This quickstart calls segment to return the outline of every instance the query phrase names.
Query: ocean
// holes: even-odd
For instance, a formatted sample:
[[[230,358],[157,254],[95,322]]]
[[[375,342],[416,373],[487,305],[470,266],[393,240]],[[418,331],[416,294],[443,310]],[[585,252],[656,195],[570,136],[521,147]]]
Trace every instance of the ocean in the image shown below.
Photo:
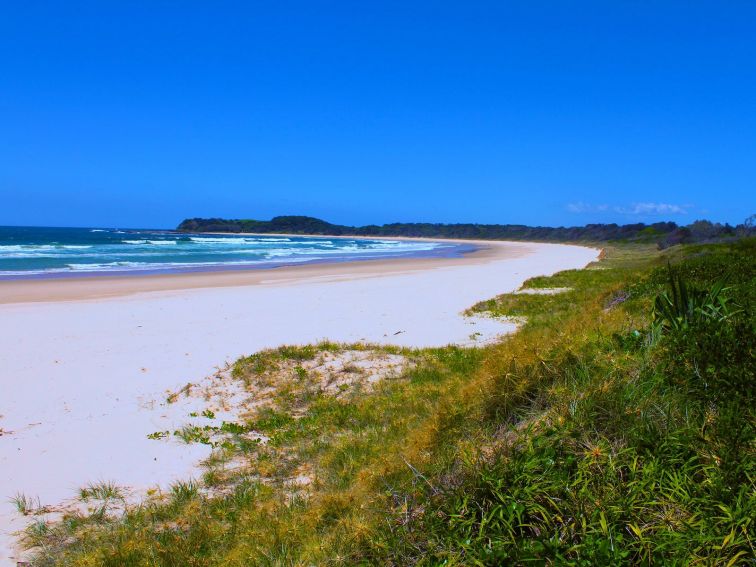
[[[104,228],[0,227],[0,279],[42,278],[93,275],[117,275],[253,269],[317,262],[335,262],[404,257],[456,257],[474,249],[474,245],[439,242],[397,240],[389,238],[339,238],[296,236],[229,234],[219,235],[179,233],[174,231]]]

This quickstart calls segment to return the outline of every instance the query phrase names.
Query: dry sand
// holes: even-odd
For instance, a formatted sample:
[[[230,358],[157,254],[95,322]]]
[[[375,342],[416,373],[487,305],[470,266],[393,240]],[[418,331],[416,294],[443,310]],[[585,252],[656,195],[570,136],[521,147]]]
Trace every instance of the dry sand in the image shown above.
[[[186,408],[179,404],[166,404],[166,393],[212,373],[214,369],[245,354],[284,344],[303,344],[325,339],[342,342],[364,341],[417,347],[482,343],[514,329],[514,324],[487,318],[464,318],[461,312],[480,300],[517,289],[528,277],[584,266],[598,257],[599,250],[576,246],[549,244],[484,242],[480,251],[458,259],[411,259],[311,265],[270,270],[133,277],[0,282],[0,565],[13,564],[11,532],[26,524],[6,499],[19,492],[39,498],[43,505],[54,505],[72,497],[78,487],[104,479],[139,490],[192,476],[197,463],[209,453],[206,446],[151,441],[148,433],[174,429],[187,420]]]

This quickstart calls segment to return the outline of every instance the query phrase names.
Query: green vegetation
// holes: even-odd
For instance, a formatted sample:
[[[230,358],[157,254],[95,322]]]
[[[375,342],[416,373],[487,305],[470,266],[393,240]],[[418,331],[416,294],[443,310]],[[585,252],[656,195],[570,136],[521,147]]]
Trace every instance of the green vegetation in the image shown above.
[[[86,502],[93,500],[107,501],[110,500],[124,500],[125,496],[122,488],[110,482],[101,482],[99,483],[94,483],[80,489],[79,497],[81,501]]]
[[[754,286],[752,250],[690,250],[688,255],[704,255],[679,264],[673,291],[662,291],[667,268],[659,268],[636,279],[619,269],[558,275],[575,289],[562,303],[550,296],[527,296],[524,306],[508,295],[491,307],[507,312],[518,309],[534,314],[533,323],[547,325],[551,317],[541,318],[547,307],[570,331],[544,347],[530,363],[521,363],[522,357],[499,360],[487,377],[489,389],[473,427],[461,423],[454,436],[475,435],[488,450],[461,453],[453,481],[412,495],[423,512],[405,526],[384,531],[368,545],[369,558],[389,563],[514,564],[551,562],[557,564],[736,564],[754,559],[750,527],[756,512],[754,489],[753,393],[754,389],[753,318],[746,311],[723,313],[723,272],[709,269],[725,257],[734,269],[727,282],[733,303],[743,305]],[[665,309],[655,312],[657,327],[649,327],[644,316],[654,295],[657,306],[668,302],[668,293],[680,300],[680,287],[689,286],[683,326],[677,312]],[[591,299],[584,294],[596,285],[605,291]],[[502,422],[512,427],[496,434]],[[537,331],[531,326],[518,339]]]
[[[526,289],[567,289],[556,294],[505,294],[471,309],[525,320],[519,332],[491,347],[413,350],[326,344],[268,350],[237,361],[230,375],[256,397],[238,426],[223,432],[229,442],[217,444],[202,480],[180,483],[120,515],[71,514],[58,524],[33,524],[26,534],[26,544],[38,552],[34,565],[489,565],[753,564],[753,520],[756,516],[754,415],[756,244],[752,238],[727,244],[679,246],[660,253],[653,245],[610,246],[601,261],[587,268],[529,280]],[[360,379],[358,363],[373,357],[406,361],[397,375],[369,383]],[[326,377],[315,371],[335,359],[342,365]]]
[[[530,227],[522,225],[451,224],[429,223],[396,223],[358,227],[333,224],[316,218],[304,216],[279,216],[267,221],[239,219],[199,218],[185,219],[176,229],[183,232],[232,232],[325,235],[340,235],[390,237],[390,236],[539,241],[630,242],[656,242],[661,249],[682,243],[709,242],[756,234],[753,216],[737,227],[701,220],[684,227],[679,226],[673,222],[661,222],[650,225],[639,223],[626,225],[608,224],[591,224],[581,227]]]
[[[14,505],[18,513],[25,516],[33,514],[34,512],[42,507],[38,498],[36,501],[30,497],[18,492],[14,497],[10,499],[10,503]]]

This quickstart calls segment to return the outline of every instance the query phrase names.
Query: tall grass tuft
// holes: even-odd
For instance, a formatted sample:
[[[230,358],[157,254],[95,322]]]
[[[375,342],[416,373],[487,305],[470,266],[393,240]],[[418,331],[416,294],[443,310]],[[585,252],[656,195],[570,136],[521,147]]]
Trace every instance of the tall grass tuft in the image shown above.
[[[721,321],[733,315],[726,295],[727,289],[723,280],[718,281],[706,290],[701,290],[690,286],[682,275],[676,273],[670,264],[668,265],[669,285],[669,290],[657,295],[654,304],[653,319],[655,327],[661,330],[668,330],[681,331],[705,320]]]

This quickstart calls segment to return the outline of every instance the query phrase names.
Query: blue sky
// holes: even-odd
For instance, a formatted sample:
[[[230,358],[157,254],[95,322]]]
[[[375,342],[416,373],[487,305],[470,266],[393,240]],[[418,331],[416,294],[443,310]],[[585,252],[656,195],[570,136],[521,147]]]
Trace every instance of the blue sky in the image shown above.
[[[185,216],[267,218],[279,214],[306,214],[349,225],[403,221],[519,223],[549,225],[670,220],[685,224],[701,217],[736,223],[756,210],[756,2],[531,1],[509,2],[402,2],[6,2],[0,22],[0,223],[75,226],[173,227]]]

